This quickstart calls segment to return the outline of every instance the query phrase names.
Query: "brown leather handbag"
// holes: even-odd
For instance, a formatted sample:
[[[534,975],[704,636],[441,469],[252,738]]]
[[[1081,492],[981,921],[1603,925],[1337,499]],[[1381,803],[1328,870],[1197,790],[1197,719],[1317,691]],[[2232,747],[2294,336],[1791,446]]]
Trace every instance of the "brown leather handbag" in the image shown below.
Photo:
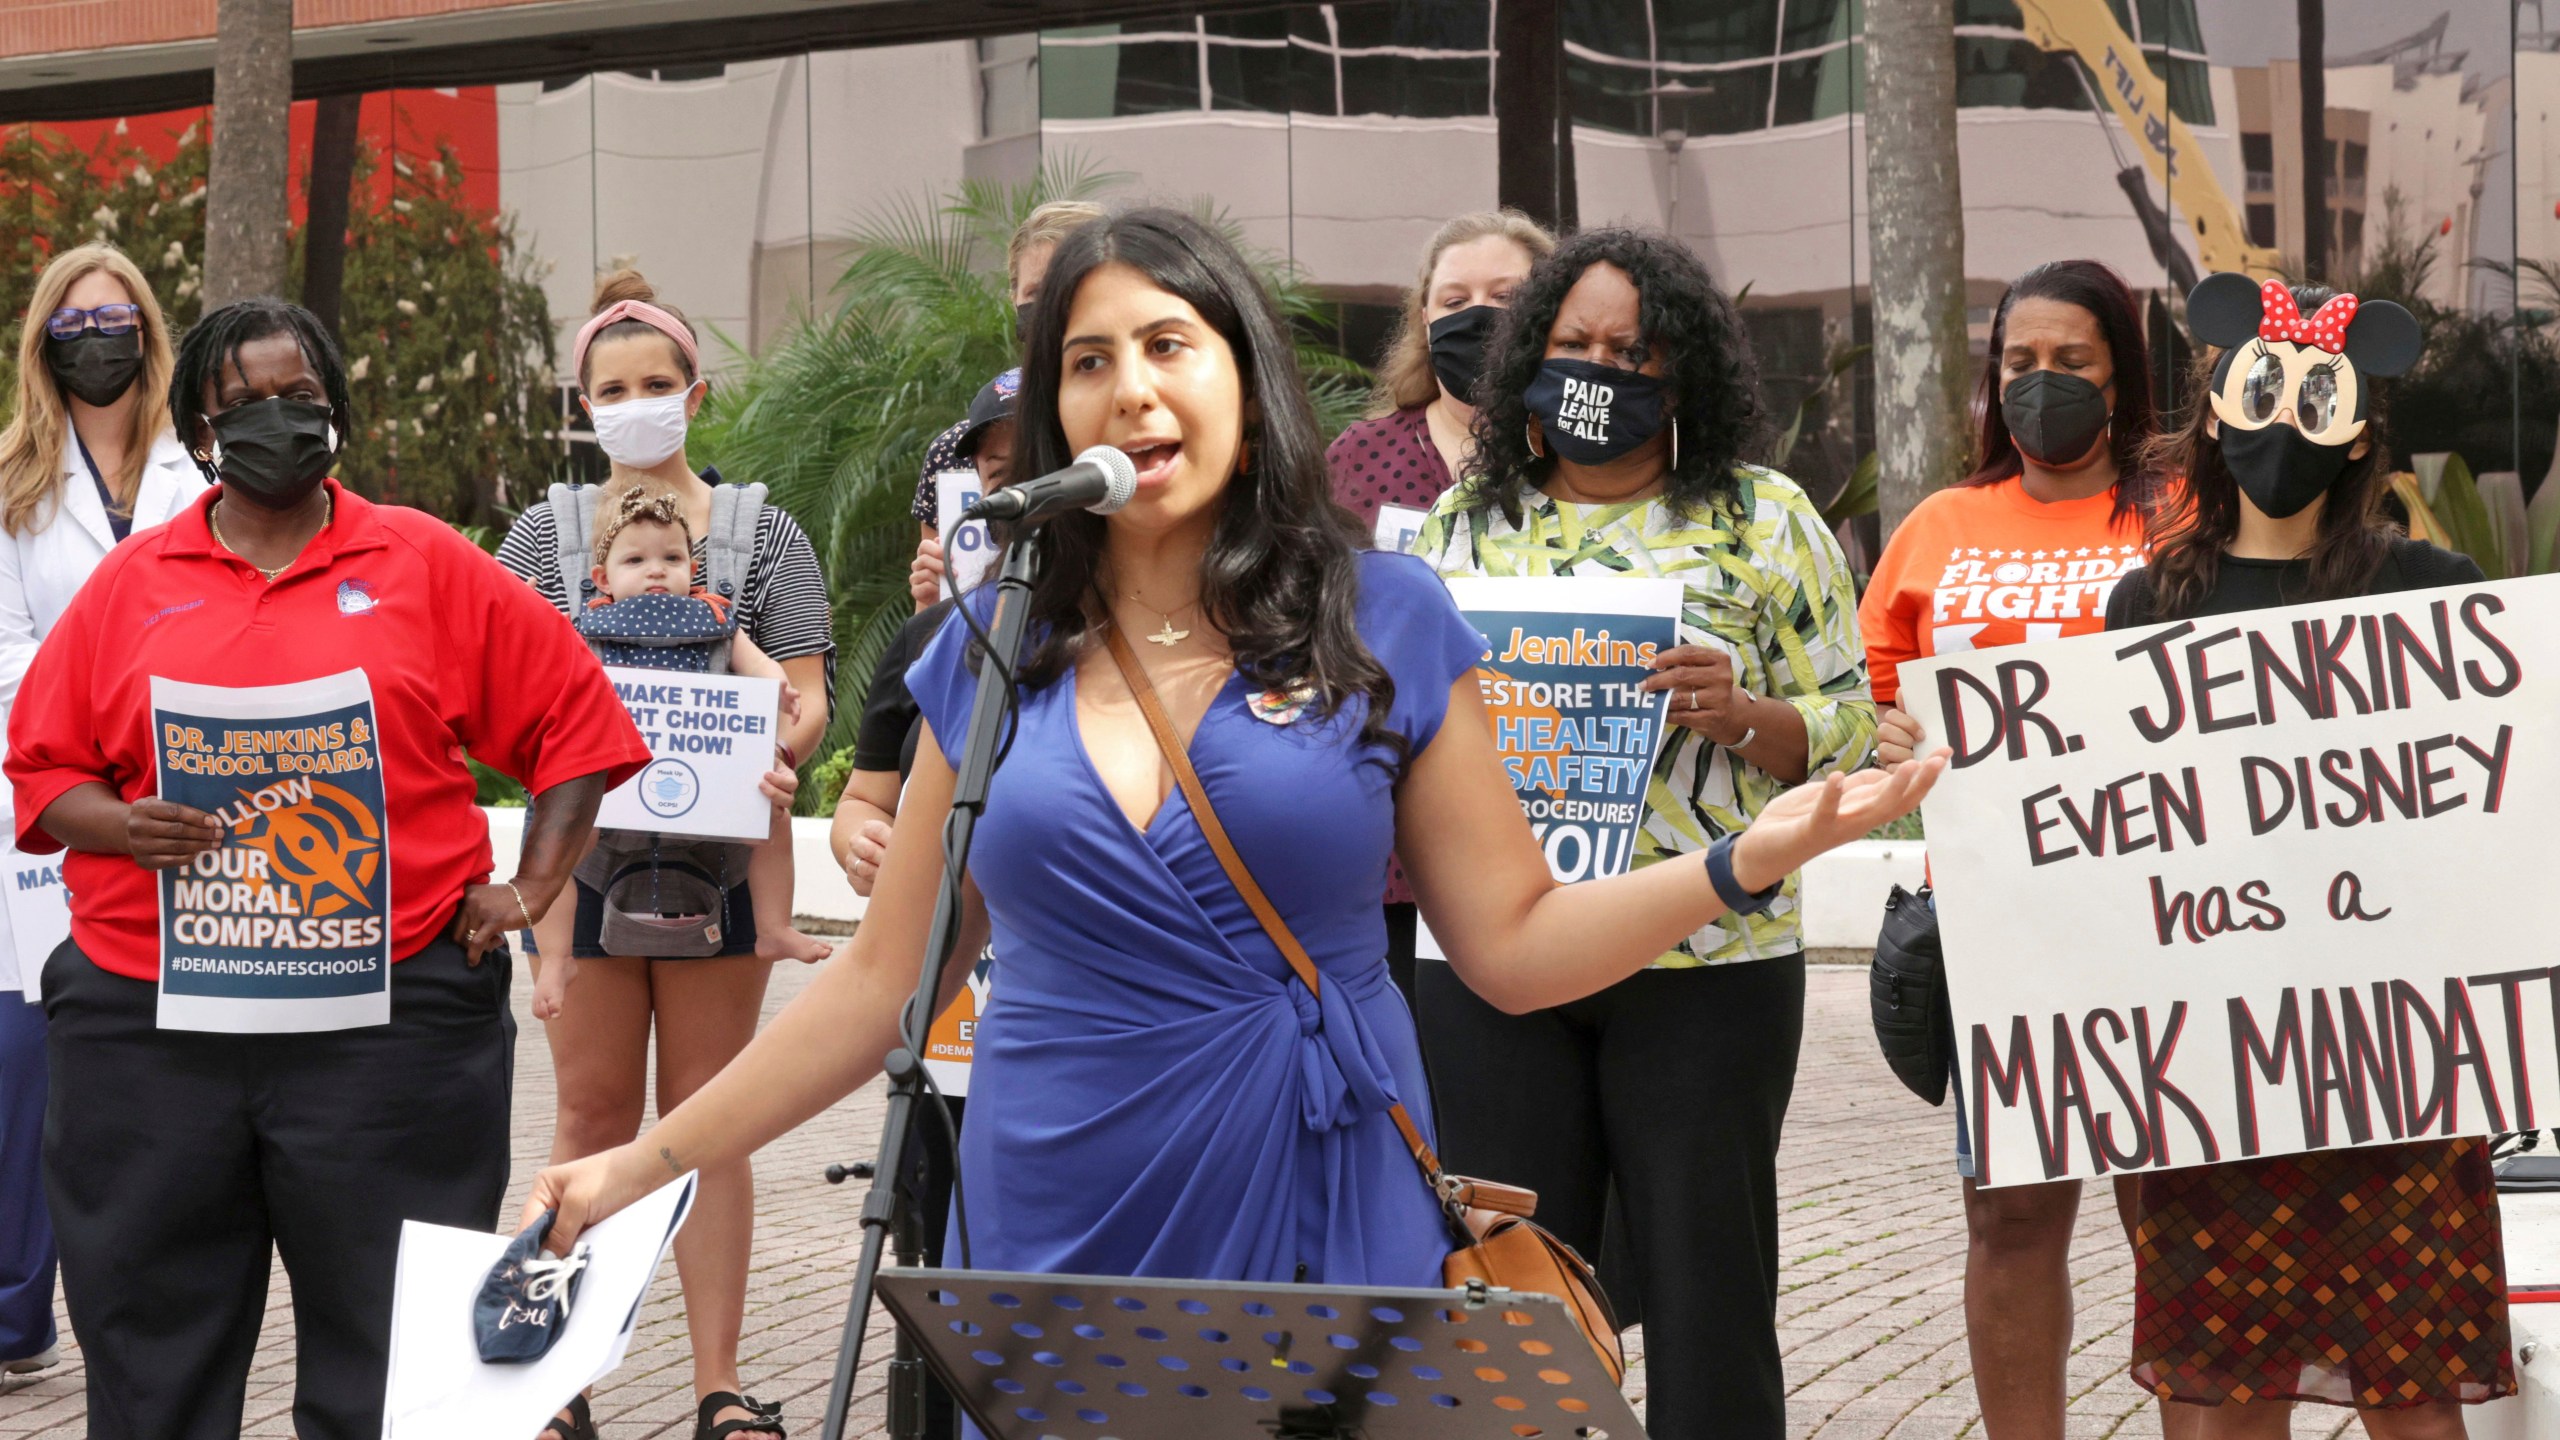
[[[1622,1380],[1626,1363],[1616,1321],[1588,1263],[1578,1253],[1531,1220],[1537,1202],[1535,1192],[1447,1173],[1401,1102],[1388,1112],[1443,1212],[1456,1246],[1444,1262],[1444,1279],[1453,1289],[1477,1280],[1486,1285],[1554,1296],[1565,1301],[1614,1381]],[[1106,629],[1107,643],[1207,841],[1233,883],[1295,973],[1312,994],[1322,992],[1318,969],[1249,871],[1223,827],[1151,682],[1116,626]]]

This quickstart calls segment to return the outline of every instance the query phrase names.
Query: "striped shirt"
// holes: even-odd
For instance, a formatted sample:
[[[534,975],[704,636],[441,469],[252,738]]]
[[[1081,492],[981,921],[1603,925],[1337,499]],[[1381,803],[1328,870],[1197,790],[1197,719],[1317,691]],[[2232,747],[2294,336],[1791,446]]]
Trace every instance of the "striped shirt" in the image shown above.
[[[1807,727],[1809,775],[1853,770],[1867,762],[1876,728],[1852,577],[1841,549],[1813,503],[1795,483],[1774,471],[1747,465],[1738,468],[1735,489],[1685,519],[1657,498],[1626,504],[1582,506],[1533,492],[1523,497],[1523,524],[1515,529],[1496,507],[1466,509],[1464,486],[1443,494],[1424,523],[1413,552],[1444,576],[1640,575],[1678,578],[1686,586],[1678,643],[1725,650],[1734,657],[1736,686],[1795,706]],[[1655,764],[1632,863],[1636,868],[1703,849],[1718,837],[1739,832],[1786,787],[1777,778],[1686,727],[1672,726]],[[1657,960],[1655,968],[1683,968],[1792,955],[1802,950],[1798,876],[1790,875],[1779,898],[1758,916],[1725,915]]]
[[[737,601],[740,629],[776,662],[813,655],[824,656],[827,693],[832,694],[836,656],[830,603],[825,577],[810,542],[798,523],[783,509],[767,503],[760,513],[753,543],[754,559]],[[557,530],[548,499],[534,502],[519,514],[496,552],[499,564],[528,582],[563,615],[570,615],[571,603],[559,565]],[[708,546],[698,538],[692,547],[697,577],[705,573]]]

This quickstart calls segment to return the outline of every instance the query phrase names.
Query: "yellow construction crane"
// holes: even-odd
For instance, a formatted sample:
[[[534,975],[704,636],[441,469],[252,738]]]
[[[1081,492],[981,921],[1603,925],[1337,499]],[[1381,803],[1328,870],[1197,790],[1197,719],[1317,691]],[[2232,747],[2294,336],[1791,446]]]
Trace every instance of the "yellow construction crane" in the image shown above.
[[[2284,278],[2279,250],[2250,244],[2240,211],[2230,202],[2197,143],[2170,106],[2166,86],[2104,0],[2016,0],[2029,41],[2042,50],[2076,56],[2084,68],[2082,79],[2114,114],[2141,150],[2143,166],[2124,164],[2118,178],[2153,233],[2154,248],[2182,291],[2195,283],[2184,254],[2167,231],[2173,222],[2161,210],[2144,179],[2144,169],[2164,184],[2171,203],[2191,228],[2198,257],[2207,271],[2237,271],[2261,278]],[[2110,148],[2118,143],[2109,131]]]

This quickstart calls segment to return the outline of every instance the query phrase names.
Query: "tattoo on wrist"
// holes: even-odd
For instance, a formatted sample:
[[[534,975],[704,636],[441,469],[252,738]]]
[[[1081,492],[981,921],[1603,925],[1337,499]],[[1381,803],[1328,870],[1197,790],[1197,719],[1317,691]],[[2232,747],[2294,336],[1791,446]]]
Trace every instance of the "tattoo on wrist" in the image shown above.
[[[662,1146],[659,1150],[659,1156],[666,1165],[672,1175],[680,1177],[684,1173],[682,1168],[672,1153],[671,1148]]]

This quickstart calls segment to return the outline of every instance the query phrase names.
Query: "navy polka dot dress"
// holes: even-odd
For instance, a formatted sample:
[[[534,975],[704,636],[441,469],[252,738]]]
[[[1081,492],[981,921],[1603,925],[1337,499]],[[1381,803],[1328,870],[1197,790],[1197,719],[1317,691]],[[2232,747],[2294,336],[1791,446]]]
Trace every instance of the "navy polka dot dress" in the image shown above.
[[[1430,436],[1425,406],[1417,406],[1361,421],[1347,427],[1326,451],[1332,497],[1374,529],[1381,507],[1392,505],[1427,511],[1453,480]],[[1392,862],[1386,904],[1410,903],[1414,898],[1399,864]]]
[[[734,622],[707,598],[689,595],[642,594],[588,608],[576,618],[576,627],[606,665],[710,673],[712,648],[734,631]]]

